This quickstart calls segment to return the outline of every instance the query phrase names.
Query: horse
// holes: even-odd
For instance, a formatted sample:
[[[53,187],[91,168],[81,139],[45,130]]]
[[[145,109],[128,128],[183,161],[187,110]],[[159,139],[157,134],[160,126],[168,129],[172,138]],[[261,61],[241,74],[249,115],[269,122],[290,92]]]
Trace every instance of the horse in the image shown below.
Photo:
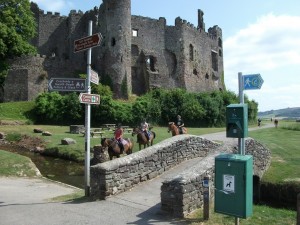
[[[121,154],[121,149],[119,145],[118,141],[113,138],[102,138],[101,141],[101,146],[105,148],[108,148],[108,152],[110,160],[112,160],[114,156],[118,158],[119,158],[122,153]],[[123,139],[127,141],[127,144],[124,145],[124,152],[128,155],[132,153],[133,147],[133,142],[128,138]]]
[[[149,142],[148,140],[145,133],[138,127],[134,128],[132,132],[132,136],[137,135],[137,142],[139,145],[139,150],[141,150],[141,146],[144,145],[144,148],[149,147],[149,143],[152,147],[153,143],[153,142],[156,136],[155,132],[151,131],[149,131],[150,133]]]
[[[279,127],[278,126],[278,121],[279,123],[278,119],[275,119],[274,122],[275,128]]]
[[[185,134],[189,133],[187,132],[187,128],[183,127],[182,126],[182,130],[181,128],[182,132],[180,132],[179,128],[176,126],[174,122],[169,122],[168,127],[168,132],[172,131],[171,132],[173,137],[174,136],[181,134]]]

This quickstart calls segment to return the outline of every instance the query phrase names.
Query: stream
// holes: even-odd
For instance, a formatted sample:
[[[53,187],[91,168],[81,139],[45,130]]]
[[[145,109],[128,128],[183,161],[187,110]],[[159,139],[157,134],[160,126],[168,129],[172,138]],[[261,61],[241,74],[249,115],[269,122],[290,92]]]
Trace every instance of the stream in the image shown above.
[[[26,151],[20,151],[12,149],[1,147],[1,149],[7,151],[19,154],[30,158],[42,175],[47,178],[53,180],[68,184],[76,187],[84,189],[85,184],[84,183],[84,163],[79,163],[75,162],[47,156],[44,156],[39,154]]]

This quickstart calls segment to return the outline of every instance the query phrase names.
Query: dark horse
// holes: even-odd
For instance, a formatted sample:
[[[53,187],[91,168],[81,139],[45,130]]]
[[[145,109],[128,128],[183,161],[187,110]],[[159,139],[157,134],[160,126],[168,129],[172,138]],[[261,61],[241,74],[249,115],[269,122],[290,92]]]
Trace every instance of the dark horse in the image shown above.
[[[151,131],[148,132],[150,132],[149,141],[148,140],[145,133],[138,127],[137,127],[133,129],[132,136],[137,135],[137,142],[139,145],[139,150],[141,150],[141,146],[144,145],[144,148],[149,147],[149,143],[152,147],[153,143],[153,142],[156,136],[155,132]]]
[[[176,126],[174,122],[169,122],[168,127],[168,132],[172,131],[171,132],[173,137],[174,136],[181,134],[187,134],[187,128],[183,127],[180,129],[182,130],[181,132],[177,126]]]
[[[101,141],[101,146],[105,148],[108,148],[108,152],[110,160],[112,160],[114,156],[118,158],[119,158],[122,153],[121,154],[121,149],[119,145],[118,141],[113,138],[112,139],[108,138],[102,138]],[[124,145],[124,152],[128,155],[132,153],[133,147],[133,142],[128,138],[123,139],[127,141],[127,143],[128,144]]]

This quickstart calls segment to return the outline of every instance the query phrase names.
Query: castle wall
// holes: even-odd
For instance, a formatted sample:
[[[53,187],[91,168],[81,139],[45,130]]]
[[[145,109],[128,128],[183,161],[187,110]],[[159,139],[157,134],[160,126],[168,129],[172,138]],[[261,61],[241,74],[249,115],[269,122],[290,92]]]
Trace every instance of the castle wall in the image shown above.
[[[105,73],[110,76],[113,83],[113,93],[116,98],[128,98],[128,96],[131,92],[132,89],[131,84],[131,0],[104,0],[103,3],[105,7],[106,34],[105,45],[105,50],[106,50],[104,59],[105,61]]]
[[[218,52],[218,39],[207,33],[203,30],[195,28],[192,24],[188,23],[184,20],[177,18],[175,22],[175,29],[181,31],[181,35],[177,38],[179,39],[181,44],[181,52],[179,60],[179,67],[181,68],[180,75],[184,82],[184,88],[192,92],[207,91],[218,90],[219,88],[223,89],[223,85],[220,78],[220,74],[222,74],[223,70],[223,63],[217,63],[218,66],[217,69],[212,67],[212,52]],[[216,58],[219,60],[219,57]]]
[[[100,32],[104,38],[101,45],[92,49],[92,58],[91,67],[98,72],[99,76],[107,78],[112,88],[115,98],[127,98],[132,93],[139,95],[144,94],[152,88],[158,87],[167,88],[183,88],[191,92],[198,92],[225,89],[222,79],[224,69],[223,64],[222,31],[217,25],[205,32],[205,25],[203,19],[203,12],[198,9],[198,28],[182,19],[176,17],[175,26],[166,26],[166,18],[153,19],[145,17],[131,15],[131,0],[104,0],[101,5],[83,14],[81,11],[72,10],[67,17],[56,13],[41,11],[35,3],[31,3],[31,9],[37,22],[37,36],[30,41],[37,47],[39,54],[47,55],[43,63],[43,68],[47,73],[48,79],[56,77],[78,77],[79,74],[86,73],[87,50],[74,53],[74,41],[88,36],[88,29],[89,21],[93,20],[93,34]],[[29,70],[33,66],[29,65],[27,75],[34,73]],[[24,89],[25,94],[30,92]],[[22,71],[15,74],[26,73]]]
[[[8,72],[4,85],[4,97],[3,102],[19,101],[29,101],[33,100],[41,93],[47,91],[48,80],[47,77],[47,72],[43,68],[43,64],[45,57],[39,55],[34,57],[30,56],[26,56],[18,58],[11,62],[10,61],[11,68]]]
[[[154,87],[164,87],[169,86],[169,69],[166,65],[167,63],[165,55],[165,35],[166,21],[163,17],[158,20],[145,17],[137,16],[132,16],[131,23],[132,21],[132,30],[136,32],[137,36],[132,36],[131,57],[132,75],[133,93],[138,94],[143,94],[149,90]]]

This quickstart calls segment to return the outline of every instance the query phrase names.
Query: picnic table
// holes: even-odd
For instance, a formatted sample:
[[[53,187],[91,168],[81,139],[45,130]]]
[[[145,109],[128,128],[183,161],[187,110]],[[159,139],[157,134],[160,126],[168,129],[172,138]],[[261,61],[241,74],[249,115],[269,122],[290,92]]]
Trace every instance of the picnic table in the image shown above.
[[[90,130],[90,134],[92,138],[95,136],[100,136],[102,139],[103,134],[105,134],[105,133],[102,128],[93,128],[91,129]],[[85,130],[82,130],[79,132],[83,134],[84,137],[86,132],[85,131]]]
[[[104,124],[103,123],[102,128],[105,129],[109,130],[114,129],[116,128],[116,124]]]
[[[133,131],[133,128],[131,128],[128,126],[122,126],[123,130],[128,132],[129,133]]]

